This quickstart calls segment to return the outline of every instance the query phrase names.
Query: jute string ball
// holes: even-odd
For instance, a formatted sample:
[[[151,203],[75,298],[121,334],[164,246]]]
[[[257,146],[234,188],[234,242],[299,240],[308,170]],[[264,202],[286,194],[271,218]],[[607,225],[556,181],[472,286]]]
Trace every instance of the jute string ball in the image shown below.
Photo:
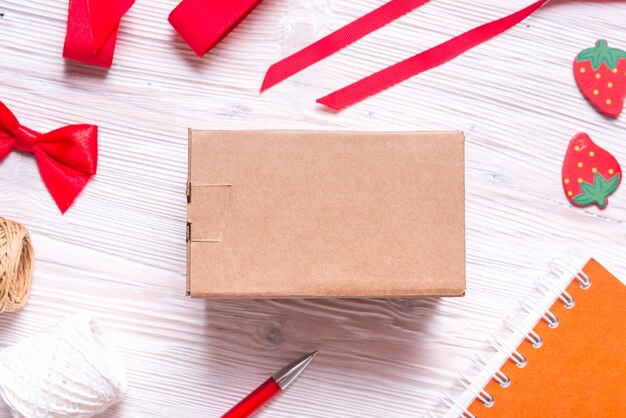
[[[0,217],[0,312],[14,312],[22,308],[26,302],[30,292],[34,262],[34,253],[29,234],[26,228],[20,223]]]

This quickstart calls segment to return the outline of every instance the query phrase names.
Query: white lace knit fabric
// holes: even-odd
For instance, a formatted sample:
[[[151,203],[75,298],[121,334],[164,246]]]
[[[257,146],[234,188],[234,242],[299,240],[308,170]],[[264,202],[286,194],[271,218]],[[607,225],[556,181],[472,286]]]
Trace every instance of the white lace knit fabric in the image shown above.
[[[86,418],[99,414],[122,399],[127,387],[125,372],[116,353],[106,340],[98,323],[88,315],[78,315],[69,318],[46,330],[0,352],[0,394],[9,407],[14,418]]]

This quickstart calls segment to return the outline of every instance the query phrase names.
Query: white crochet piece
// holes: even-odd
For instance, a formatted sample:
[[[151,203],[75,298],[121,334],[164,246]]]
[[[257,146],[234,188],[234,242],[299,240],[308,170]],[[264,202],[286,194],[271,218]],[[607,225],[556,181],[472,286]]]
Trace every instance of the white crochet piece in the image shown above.
[[[98,323],[88,315],[78,315],[69,318],[42,332],[0,352],[0,394],[9,407],[14,418],[82,418],[91,417],[100,413],[121,400],[127,388],[127,381],[123,367],[116,353],[106,340]]]

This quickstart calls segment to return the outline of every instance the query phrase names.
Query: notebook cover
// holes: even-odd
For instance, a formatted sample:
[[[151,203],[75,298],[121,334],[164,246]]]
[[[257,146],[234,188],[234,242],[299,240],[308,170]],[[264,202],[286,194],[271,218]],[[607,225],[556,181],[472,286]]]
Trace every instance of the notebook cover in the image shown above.
[[[583,269],[593,284],[584,291],[575,279],[566,289],[575,301],[575,306],[568,310],[558,301],[549,309],[559,320],[559,326],[551,330],[543,320],[533,329],[544,339],[540,348],[534,348],[526,339],[517,350],[528,359],[526,366],[520,369],[510,360],[501,369],[511,380],[510,386],[504,388],[492,380],[484,389],[496,399],[492,407],[487,408],[476,399],[469,408],[470,412],[479,418],[498,417],[626,417],[626,329],[624,321],[626,317],[626,287],[595,260],[591,259]]]
[[[244,297],[248,298],[321,297],[461,296],[465,290],[464,162],[464,138],[462,132],[420,133],[354,133],[286,131],[190,131],[188,206],[188,294],[197,297]]]

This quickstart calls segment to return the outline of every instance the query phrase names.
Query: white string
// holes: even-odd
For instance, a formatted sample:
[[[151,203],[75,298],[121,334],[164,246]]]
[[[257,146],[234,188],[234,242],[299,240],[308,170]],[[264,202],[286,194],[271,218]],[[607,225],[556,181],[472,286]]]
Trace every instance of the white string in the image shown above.
[[[46,330],[0,352],[0,395],[9,407],[14,418],[48,417],[63,418],[85,418],[97,415],[122,399],[127,387],[125,372],[117,355],[104,336],[98,323],[88,315],[78,315],[69,318]]]

